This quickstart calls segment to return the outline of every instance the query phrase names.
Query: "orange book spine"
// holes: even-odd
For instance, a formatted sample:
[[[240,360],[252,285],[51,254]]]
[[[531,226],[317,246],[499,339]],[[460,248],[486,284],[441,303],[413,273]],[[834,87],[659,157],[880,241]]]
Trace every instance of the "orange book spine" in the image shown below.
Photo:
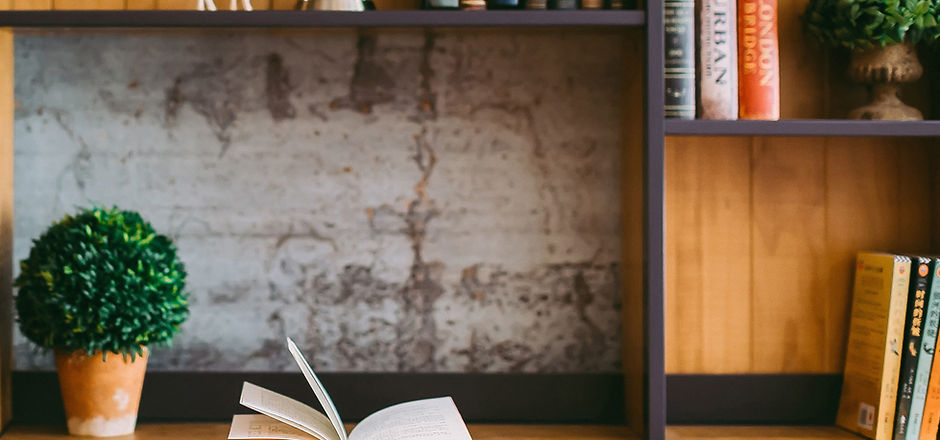
[[[940,388],[940,368],[937,367],[939,363],[935,362],[931,370],[931,378],[928,388],[928,392],[919,439],[935,440],[937,436],[940,419]]]
[[[924,440],[924,439],[933,440],[937,439],[938,427],[940,427],[940,362],[936,362],[936,358],[932,365],[922,422],[919,439]]]
[[[778,120],[780,115],[779,54],[777,23],[777,0],[738,0],[738,65],[739,95],[739,118],[744,119]]]

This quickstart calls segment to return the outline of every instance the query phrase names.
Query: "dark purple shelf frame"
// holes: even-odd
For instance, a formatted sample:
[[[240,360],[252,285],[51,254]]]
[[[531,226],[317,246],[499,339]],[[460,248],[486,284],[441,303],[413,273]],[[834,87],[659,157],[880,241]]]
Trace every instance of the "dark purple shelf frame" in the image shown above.
[[[641,10],[553,10],[532,11],[510,10],[476,11],[420,10],[393,10],[356,12],[334,11],[215,11],[0,11],[0,26],[33,27],[160,27],[164,28],[189,27],[377,27],[529,27],[543,26],[576,27],[641,27],[645,21],[645,13]]]
[[[919,137],[940,137],[940,121],[884,121],[795,119],[791,120],[769,121],[742,120],[734,121],[700,120],[688,120],[666,119],[665,124],[665,135],[692,136],[850,136]]]
[[[291,28],[322,27],[380,28],[397,27],[429,28],[434,27],[504,27],[513,28],[536,27],[592,28],[645,28],[646,38],[645,112],[644,191],[644,220],[646,233],[643,244],[645,257],[644,316],[645,339],[644,360],[644,431],[636,433],[646,440],[661,440],[665,439],[666,407],[666,391],[664,331],[664,157],[665,127],[663,117],[663,0],[645,0],[645,10],[559,10],[537,11],[523,10],[467,11],[368,11],[364,12],[232,11],[205,12],[193,11],[0,11],[0,27],[37,28],[198,28],[268,27]],[[571,393],[584,393],[586,387],[597,391],[586,394],[596,401],[598,396],[609,396],[605,389],[620,388],[615,379],[595,375],[575,376],[569,382],[576,385]],[[525,387],[544,379],[538,377],[524,377],[518,381]],[[481,378],[487,383],[500,380],[499,376],[487,377]],[[436,383],[419,378],[421,384]],[[173,375],[166,375],[166,380],[175,380]],[[39,380],[43,384],[42,374],[38,374]]]

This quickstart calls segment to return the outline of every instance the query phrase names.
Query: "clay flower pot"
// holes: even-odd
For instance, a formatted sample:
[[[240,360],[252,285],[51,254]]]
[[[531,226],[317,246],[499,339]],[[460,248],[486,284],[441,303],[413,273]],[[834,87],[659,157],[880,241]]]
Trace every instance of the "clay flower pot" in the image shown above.
[[[903,103],[898,96],[901,83],[916,81],[922,74],[923,69],[917,57],[917,53],[911,44],[892,44],[884,48],[876,47],[864,51],[853,53],[849,70],[849,74],[854,80],[871,86],[871,103],[850,112],[849,117],[855,119],[884,120],[923,120],[920,110]]]
[[[55,358],[69,433],[73,435],[104,437],[130,434],[134,432],[148,353],[145,348],[144,354],[131,361],[131,357],[115,353],[109,353],[103,362],[100,351],[90,356],[84,352],[64,353],[56,353]]]

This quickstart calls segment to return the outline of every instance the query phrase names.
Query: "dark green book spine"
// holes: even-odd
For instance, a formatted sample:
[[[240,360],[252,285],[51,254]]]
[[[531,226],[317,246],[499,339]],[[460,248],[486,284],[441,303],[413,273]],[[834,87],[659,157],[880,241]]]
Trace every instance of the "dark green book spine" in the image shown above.
[[[896,406],[895,421],[893,440],[905,440],[911,408],[917,367],[925,318],[925,310],[928,300],[929,266],[931,259],[923,257],[912,256],[911,277],[908,300],[908,308],[906,313],[904,341],[902,347],[902,355]]]
[[[914,384],[914,390],[911,409],[906,430],[906,440],[919,440],[924,416],[925,404],[935,351],[937,339],[938,327],[940,327],[940,279],[937,272],[940,259],[933,257],[930,265],[925,314],[922,342]]]
[[[695,4],[694,0],[664,0],[664,24],[665,32],[664,47],[665,117],[670,118],[694,119],[696,110],[695,99],[695,25],[694,20]]]

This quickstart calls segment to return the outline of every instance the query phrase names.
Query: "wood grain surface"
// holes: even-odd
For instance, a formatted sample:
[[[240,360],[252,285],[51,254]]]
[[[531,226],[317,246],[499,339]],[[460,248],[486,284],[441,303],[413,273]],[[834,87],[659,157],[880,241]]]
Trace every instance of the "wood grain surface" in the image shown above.
[[[829,426],[671,426],[666,429],[666,440],[736,440],[740,439],[801,440],[858,439],[855,435],[836,427]],[[619,426],[575,425],[472,425],[467,426],[474,440],[493,440],[497,439],[520,440],[551,440],[574,439],[599,440],[630,439],[637,438],[627,428]],[[199,424],[139,424],[134,435],[113,438],[117,440],[168,440],[181,438],[197,440],[223,439],[227,436],[229,425],[225,423],[203,423]],[[2,438],[13,440],[65,440],[69,438],[64,426],[14,425]]]
[[[0,376],[0,431],[4,428],[12,415],[11,373],[12,367],[12,279],[13,211],[13,123],[15,103],[13,85],[14,78],[13,31],[9,28],[0,28],[0,336]]]
[[[937,141],[897,138],[667,137],[666,165],[667,247],[667,373],[841,373],[851,295],[851,276],[855,252],[867,249],[900,252],[923,252],[938,249],[930,245],[940,239],[930,232],[939,210],[926,201],[937,199],[940,180],[933,177],[929,167],[940,160],[928,147]],[[847,56],[832,57],[802,32],[799,19],[807,0],[779,0],[778,23],[780,35],[781,117],[786,118],[812,118],[839,117],[845,113],[844,97],[853,89],[864,89],[843,77]]]
[[[862,249],[923,254],[931,249],[931,210],[937,187],[931,184],[929,139],[881,138],[671,137],[667,139],[667,371],[671,373],[841,373],[843,365],[854,255]]]
[[[840,428],[832,426],[671,426],[666,428],[666,440],[736,440],[751,439],[774,440],[811,440],[848,439],[857,440],[862,438]]]
[[[750,233],[750,138],[725,138],[703,146],[698,138],[668,138],[666,153],[666,236],[667,372],[746,372],[751,368],[750,307],[751,278],[750,263],[751,238]]]
[[[566,425],[479,425],[474,424],[467,426],[474,440],[508,439],[513,440],[543,440],[566,439],[606,440],[635,438],[626,427],[618,426]],[[202,423],[198,424],[138,424],[135,434],[129,436],[113,437],[114,440],[173,440],[182,439],[197,440],[226,439],[229,429],[229,423]],[[26,425],[14,425],[2,436],[6,440],[67,440],[75,437],[68,436],[65,426]],[[346,429],[352,429],[351,424]]]

